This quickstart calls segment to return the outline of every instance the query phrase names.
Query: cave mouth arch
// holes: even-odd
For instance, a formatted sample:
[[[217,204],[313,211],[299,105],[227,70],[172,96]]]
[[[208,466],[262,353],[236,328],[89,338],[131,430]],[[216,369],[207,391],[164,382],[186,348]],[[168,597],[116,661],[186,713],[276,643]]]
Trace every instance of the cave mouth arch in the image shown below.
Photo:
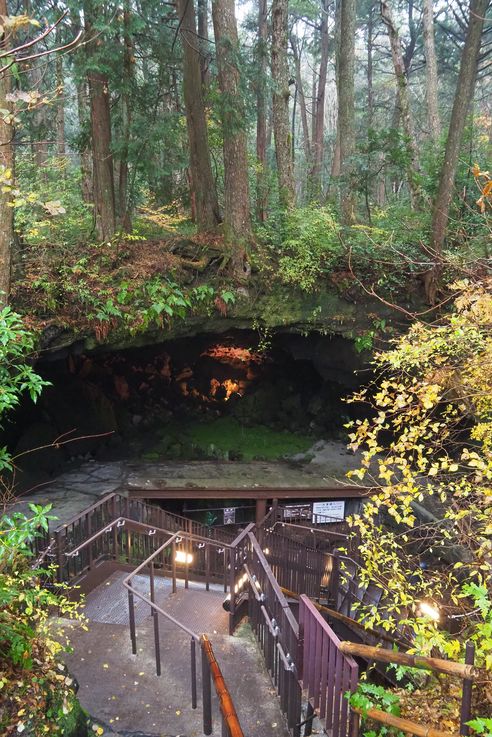
[[[355,410],[342,400],[367,378],[362,360],[349,339],[312,332],[307,334],[278,332],[267,335],[248,329],[215,333],[205,333],[141,347],[108,352],[102,348],[85,353],[68,350],[65,355],[44,356],[36,368],[51,383],[35,406],[27,399],[12,418],[6,431],[8,445],[17,453],[43,445],[67,433],[69,438],[81,438],[60,447],[26,456],[19,467],[29,478],[34,475],[51,477],[61,472],[65,466],[93,458],[99,461],[136,459],[151,462],[171,460],[272,460],[299,456],[321,439],[344,441],[346,433],[343,427]]]

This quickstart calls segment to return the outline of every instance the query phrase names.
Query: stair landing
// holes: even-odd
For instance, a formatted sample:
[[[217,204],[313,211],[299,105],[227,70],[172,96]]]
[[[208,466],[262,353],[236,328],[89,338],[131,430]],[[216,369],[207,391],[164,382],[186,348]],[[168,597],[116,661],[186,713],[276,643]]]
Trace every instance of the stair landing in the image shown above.
[[[140,601],[136,608],[137,634],[137,656],[132,656],[129,636],[127,594],[121,582],[127,574],[117,572],[86,597],[85,613],[90,619],[88,632],[77,626],[69,635],[74,652],[65,656],[68,668],[80,685],[79,696],[82,705],[109,735],[111,731],[165,737],[200,737],[202,733],[200,648],[197,646],[198,709],[191,709],[190,672],[190,637],[171,623],[159,616],[162,675],[157,677],[155,672],[153,622],[148,605]],[[218,585],[206,593],[204,585],[189,582],[191,587],[185,591],[182,581],[176,594],[171,594],[171,581],[156,577],[156,601],[160,606],[195,632],[208,634],[235,704],[244,734],[250,737],[288,737],[288,732],[269,676],[249,626],[242,626],[233,638],[227,634],[228,617],[222,606],[225,595]],[[218,706],[213,693],[214,736],[222,734]],[[148,596],[149,582],[148,576],[137,576],[134,584]]]

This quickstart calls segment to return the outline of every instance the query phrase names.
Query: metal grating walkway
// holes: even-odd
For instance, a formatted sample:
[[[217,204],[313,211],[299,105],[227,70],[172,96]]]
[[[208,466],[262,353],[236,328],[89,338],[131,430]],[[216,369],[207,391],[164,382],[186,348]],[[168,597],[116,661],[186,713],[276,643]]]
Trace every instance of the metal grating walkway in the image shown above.
[[[225,597],[221,586],[211,584],[208,592],[204,590],[204,585],[190,582],[188,590],[184,588],[184,581],[178,580],[178,591],[172,595],[172,583],[170,579],[155,576],[156,603],[165,611],[198,634],[228,634],[228,616],[221,605]],[[117,571],[87,596],[83,612],[90,621],[106,624],[128,625],[128,606],[127,591],[122,584],[128,573]],[[135,614],[137,626],[150,618],[150,607],[135,596]],[[138,575],[133,578],[133,586],[145,596],[149,598],[149,576]],[[174,627],[161,616],[160,621],[163,628]]]

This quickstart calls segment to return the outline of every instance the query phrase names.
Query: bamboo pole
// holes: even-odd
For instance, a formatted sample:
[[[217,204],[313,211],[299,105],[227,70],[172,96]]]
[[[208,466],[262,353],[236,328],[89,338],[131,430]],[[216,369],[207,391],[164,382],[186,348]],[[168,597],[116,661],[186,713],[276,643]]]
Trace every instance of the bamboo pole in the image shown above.
[[[201,641],[202,649],[208,661],[216,692],[219,699],[220,708],[224,720],[228,729],[228,734],[232,737],[244,737],[233,702],[214,654],[211,643],[206,635],[201,635]]]
[[[362,657],[371,660],[387,663],[394,663],[411,667],[429,669],[437,672],[459,677],[463,679],[477,679],[480,675],[480,671],[474,666],[438,658],[434,658],[409,654],[361,644],[344,641],[340,643],[340,649],[343,653]]]
[[[363,716],[377,721],[381,723],[395,728],[407,734],[415,735],[417,737],[459,737],[459,733],[454,733],[446,732],[416,723],[404,718],[398,717],[376,709],[361,710],[353,707],[353,711]]]

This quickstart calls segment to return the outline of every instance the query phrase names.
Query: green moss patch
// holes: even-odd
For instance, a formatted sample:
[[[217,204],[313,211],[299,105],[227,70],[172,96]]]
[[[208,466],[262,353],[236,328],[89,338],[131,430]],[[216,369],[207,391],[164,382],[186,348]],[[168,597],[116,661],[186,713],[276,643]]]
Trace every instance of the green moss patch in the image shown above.
[[[166,427],[162,434],[160,442],[144,455],[145,460],[156,460],[164,458],[186,458],[190,459],[213,458],[248,461],[255,460],[275,460],[298,453],[307,451],[314,440],[307,435],[276,430],[262,425],[244,426],[237,419],[230,417],[223,417],[212,421],[172,423]]]

